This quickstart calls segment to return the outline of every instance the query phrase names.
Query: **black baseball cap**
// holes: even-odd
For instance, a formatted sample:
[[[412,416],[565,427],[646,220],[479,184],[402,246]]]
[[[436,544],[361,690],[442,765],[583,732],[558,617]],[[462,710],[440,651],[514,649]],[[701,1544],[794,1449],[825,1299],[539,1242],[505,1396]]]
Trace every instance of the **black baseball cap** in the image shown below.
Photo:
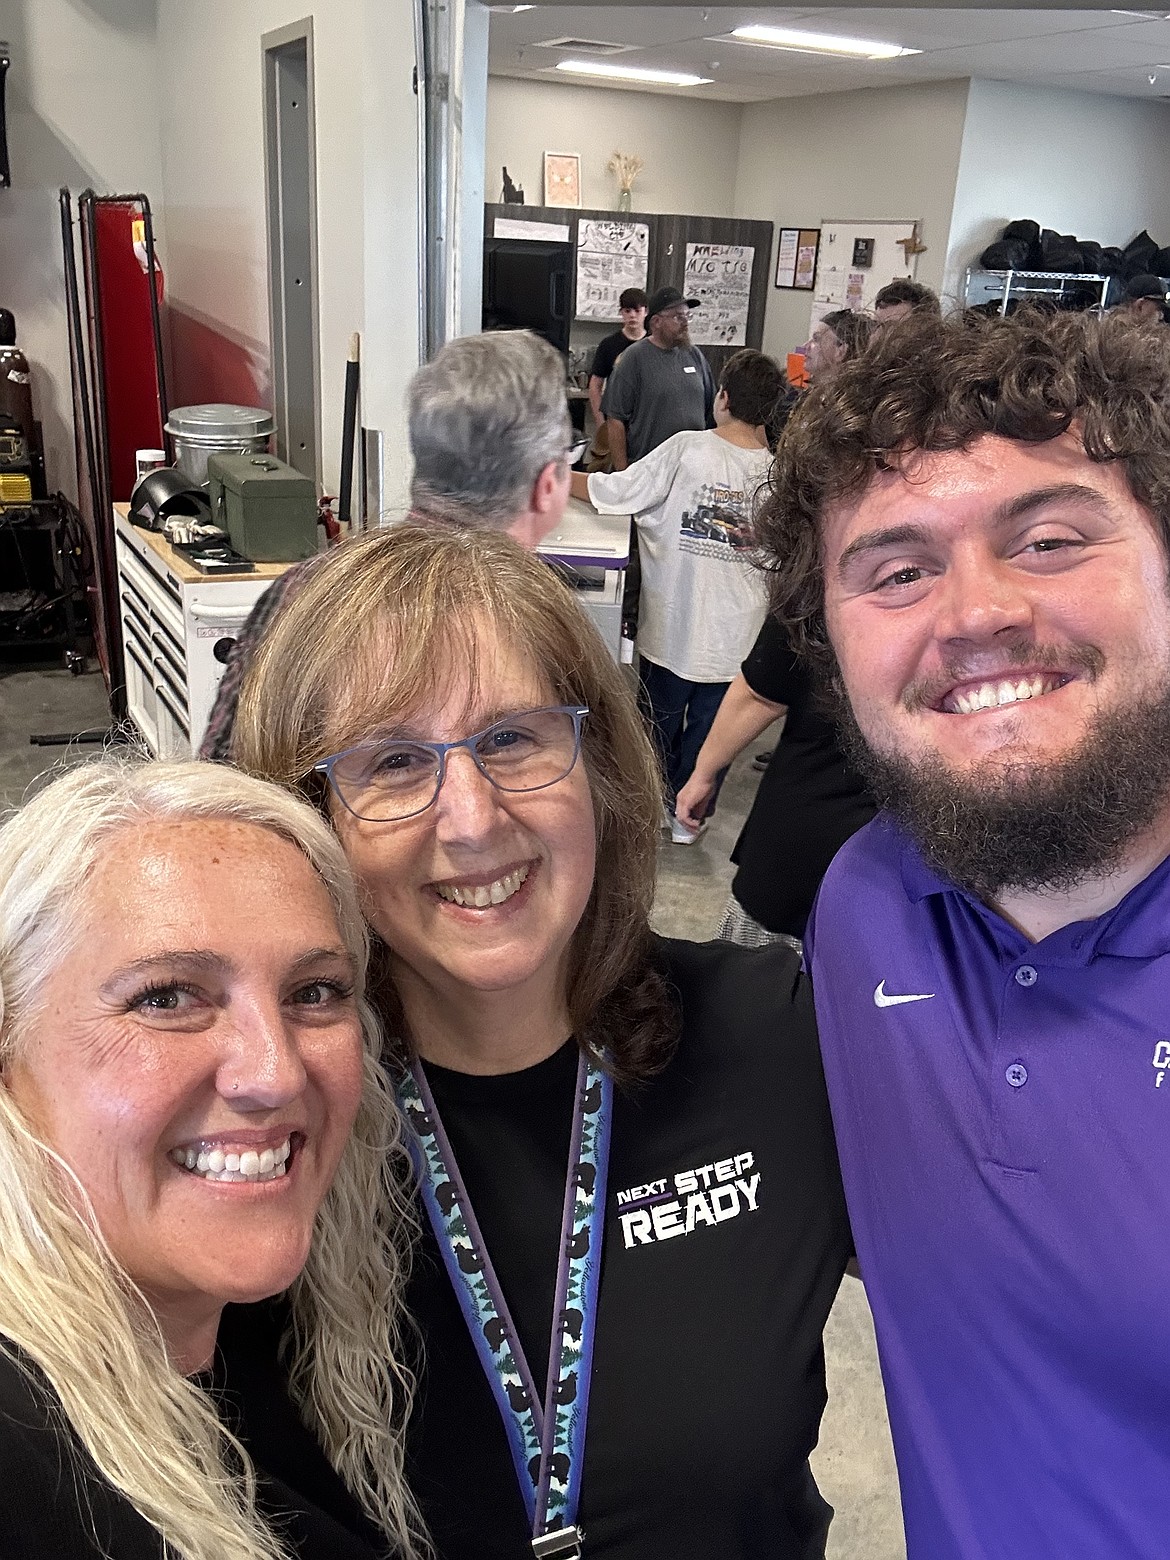
[[[679,305],[685,305],[689,310],[698,307],[701,301],[697,298],[685,298],[676,287],[664,287],[655,291],[648,300],[646,320],[647,324],[654,315]]]
[[[1147,298],[1155,300],[1162,306],[1163,319],[1170,323],[1170,305],[1167,301],[1167,283],[1162,279],[1152,274],[1141,274],[1132,278],[1125,283],[1122,303],[1128,303]]]
[[[1165,301],[1167,284],[1160,278],[1152,274],[1141,274],[1131,278],[1125,283],[1124,290],[1125,298],[1130,301],[1148,297]]]

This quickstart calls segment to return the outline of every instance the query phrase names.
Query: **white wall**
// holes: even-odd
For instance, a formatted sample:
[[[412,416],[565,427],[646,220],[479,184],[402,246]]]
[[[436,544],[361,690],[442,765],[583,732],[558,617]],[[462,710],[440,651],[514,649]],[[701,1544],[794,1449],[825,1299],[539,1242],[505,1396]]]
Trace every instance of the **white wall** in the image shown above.
[[[615,149],[642,156],[646,165],[633,187],[634,211],[735,216],[735,173],[738,155],[741,106],[692,96],[675,96],[492,76],[489,80],[485,187],[488,202],[499,201],[502,187],[501,167],[506,165],[513,181],[523,187],[528,204],[543,203],[543,151],[576,152],[581,156],[582,206],[606,209],[618,206],[618,184],[605,167]]]
[[[0,192],[0,304],[16,314],[18,341],[32,368],[35,413],[43,423],[48,484],[76,498],[76,474],[58,191],[64,185],[75,195],[89,186],[100,194],[145,192],[151,199],[160,246],[165,247],[158,103],[155,0],[119,0],[117,7],[96,7],[73,0],[13,0],[0,27],[12,50],[7,86],[9,147],[14,186]]]
[[[777,100],[744,106],[735,194],[735,215],[771,220],[777,226],[818,227],[824,219],[918,219],[927,252],[918,257],[916,279],[937,289],[942,285],[969,83],[953,81],[913,87],[884,88]],[[763,349],[782,360],[808,337],[812,294],[772,288],[769,292]]]
[[[958,292],[964,271],[1010,220],[1026,217],[1076,237],[1123,246],[1146,225],[1160,244],[1170,244],[1170,104],[980,80],[970,82],[967,119],[963,131],[948,262],[947,291]]]
[[[163,80],[162,150],[167,208],[167,264],[178,399],[231,399],[252,394],[263,404],[268,391],[269,337],[265,221],[261,35],[312,15],[314,30],[323,472],[327,490],[335,492],[340,453],[344,369],[350,332],[363,331],[363,415],[367,425],[385,430],[388,498],[401,505],[409,474],[401,402],[417,358],[417,153],[410,0],[228,0],[159,0],[159,53]]]

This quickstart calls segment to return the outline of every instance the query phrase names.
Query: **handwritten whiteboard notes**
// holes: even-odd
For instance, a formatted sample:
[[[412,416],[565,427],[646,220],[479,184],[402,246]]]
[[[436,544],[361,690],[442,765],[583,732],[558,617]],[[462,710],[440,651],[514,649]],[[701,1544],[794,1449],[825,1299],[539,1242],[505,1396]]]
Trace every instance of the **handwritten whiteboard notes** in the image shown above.
[[[578,222],[576,300],[576,318],[616,322],[620,316],[618,300],[622,292],[630,287],[646,288],[648,270],[649,224],[616,220],[583,218]]]
[[[689,335],[695,345],[744,346],[746,338],[752,271],[755,251],[751,246],[708,243],[687,243],[686,250],[684,296],[699,298],[700,306],[691,311]]]

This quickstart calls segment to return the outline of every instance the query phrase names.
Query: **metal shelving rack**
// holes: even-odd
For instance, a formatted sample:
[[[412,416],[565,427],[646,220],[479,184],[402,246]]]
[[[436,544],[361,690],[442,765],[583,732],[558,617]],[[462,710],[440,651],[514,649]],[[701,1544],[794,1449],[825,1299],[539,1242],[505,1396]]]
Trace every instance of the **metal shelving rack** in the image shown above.
[[[1087,284],[1099,287],[1099,297],[1093,307],[1104,309],[1111,278],[1094,274],[1022,270],[989,270],[971,266],[966,272],[964,292],[965,304],[969,307],[976,303],[987,303],[997,290],[1000,294],[999,314],[1004,315],[1010,299],[1014,297],[1045,296],[1059,299],[1064,297],[1069,284],[1083,286]],[[973,283],[978,279],[994,280],[996,287],[985,287],[983,296],[972,298]]]

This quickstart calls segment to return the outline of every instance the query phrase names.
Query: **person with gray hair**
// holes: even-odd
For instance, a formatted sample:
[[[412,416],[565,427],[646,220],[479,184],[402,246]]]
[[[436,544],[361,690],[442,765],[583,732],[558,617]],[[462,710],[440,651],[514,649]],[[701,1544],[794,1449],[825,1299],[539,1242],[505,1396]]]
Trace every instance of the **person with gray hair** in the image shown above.
[[[103,759],[59,776],[0,829],[0,1458],[0,1554],[31,1560],[368,1560],[419,1555],[426,1542],[403,1480],[402,1425],[411,1398],[397,1337],[405,1256],[399,1187],[399,1119],[380,1063],[381,1033],[363,993],[368,948],[352,876],[332,829],[295,796],[224,766]],[[276,1293],[289,1304],[288,1375],[280,1395],[222,1383],[219,1349]]]
[[[507,531],[522,545],[533,549],[561,522],[568,498],[575,439],[568,410],[565,363],[556,349],[529,330],[492,332],[453,339],[413,375],[407,398],[409,440],[414,462],[409,520]],[[322,554],[289,569],[259,598],[231,650],[199,751],[200,757],[217,761],[229,760],[240,686],[272,619],[309,576]]]
[[[414,375],[408,394],[409,441],[415,465],[410,495],[415,516],[505,530],[523,545],[535,547],[562,518],[568,494],[568,452],[575,438],[568,413],[564,359],[553,347],[530,331],[503,331],[459,338],[449,343]]]

